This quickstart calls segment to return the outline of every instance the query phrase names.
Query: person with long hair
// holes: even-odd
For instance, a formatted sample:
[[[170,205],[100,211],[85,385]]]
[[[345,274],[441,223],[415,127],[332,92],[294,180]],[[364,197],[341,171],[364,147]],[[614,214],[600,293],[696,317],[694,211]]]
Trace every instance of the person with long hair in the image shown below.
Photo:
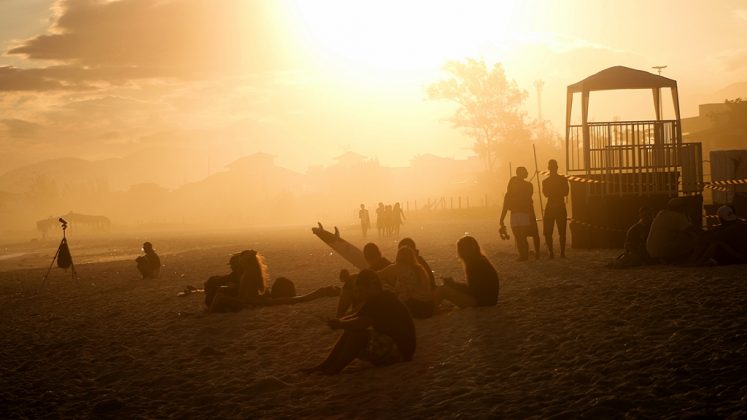
[[[464,266],[466,283],[458,282],[450,278],[443,278],[443,285],[437,288],[434,294],[434,301],[437,306],[444,298],[460,307],[492,306],[497,304],[499,289],[499,280],[497,272],[486,256],[482,252],[476,239],[470,236],[464,236],[457,241],[457,253]]]
[[[377,272],[385,288],[394,292],[397,296],[407,307],[414,318],[428,318],[434,315],[435,306],[429,280],[424,268],[418,263],[415,252],[411,247],[403,246],[398,249],[395,263]]]
[[[435,277],[433,271],[425,259],[421,256],[420,251],[417,247],[414,240],[409,237],[407,237],[400,240],[398,244],[398,248],[405,246],[411,248],[415,253],[418,262],[425,270],[429,280],[430,285],[432,290],[435,290],[436,286]]]
[[[241,274],[238,283],[219,288],[214,292],[214,296],[208,307],[208,312],[233,312],[238,311],[247,306],[266,306],[307,302],[322,297],[339,295],[339,288],[332,286],[320,288],[306,295],[283,297],[272,297],[267,285],[269,277],[267,266],[262,255],[254,250],[247,250],[235,255],[239,270]]]

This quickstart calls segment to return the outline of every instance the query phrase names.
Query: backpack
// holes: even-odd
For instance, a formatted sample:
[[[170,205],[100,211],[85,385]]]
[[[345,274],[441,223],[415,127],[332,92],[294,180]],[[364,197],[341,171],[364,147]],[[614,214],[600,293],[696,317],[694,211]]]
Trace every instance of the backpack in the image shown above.
[[[72,258],[67,242],[65,238],[63,238],[58,250],[57,263],[58,267],[65,269],[69,268],[72,264]]]

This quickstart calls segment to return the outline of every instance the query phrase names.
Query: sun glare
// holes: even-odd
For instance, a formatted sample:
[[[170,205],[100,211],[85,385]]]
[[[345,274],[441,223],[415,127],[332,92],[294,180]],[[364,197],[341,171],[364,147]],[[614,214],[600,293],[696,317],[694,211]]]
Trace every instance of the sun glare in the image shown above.
[[[523,11],[519,3],[510,1],[472,2],[381,1],[369,2],[294,0],[292,8],[297,27],[309,51],[313,51],[315,57],[326,65],[348,69],[407,72],[439,69],[445,60],[482,55],[489,51],[493,59],[496,52],[509,50],[525,28],[521,26]]]

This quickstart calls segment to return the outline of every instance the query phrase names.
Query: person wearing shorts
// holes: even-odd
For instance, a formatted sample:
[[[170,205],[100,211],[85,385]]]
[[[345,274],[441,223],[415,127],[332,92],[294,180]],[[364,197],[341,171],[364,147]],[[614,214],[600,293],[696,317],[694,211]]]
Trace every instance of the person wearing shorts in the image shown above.
[[[516,176],[512,177],[509,181],[504,199],[500,220],[501,229],[505,228],[504,220],[509,210],[511,210],[510,223],[519,255],[518,261],[524,261],[528,260],[529,251],[528,238],[532,236],[535,250],[535,258],[539,259],[539,249],[540,245],[536,219],[534,210],[532,197],[533,193],[533,187],[531,183],[525,180],[528,176],[528,172],[526,168],[521,166],[516,168]]]

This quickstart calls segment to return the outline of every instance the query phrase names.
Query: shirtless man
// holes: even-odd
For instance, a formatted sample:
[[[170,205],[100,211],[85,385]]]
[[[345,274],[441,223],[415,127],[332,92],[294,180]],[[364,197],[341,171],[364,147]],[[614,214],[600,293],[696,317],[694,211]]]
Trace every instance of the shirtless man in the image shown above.
[[[557,225],[560,245],[560,257],[565,259],[567,213],[565,205],[565,198],[569,192],[569,187],[568,180],[563,176],[558,174],[558,162],[552,158],[548,163],[549,176],[542,183],[543,193],[548,199],[544,212],[543,221],[543,232],[545,237],[550,260],[554,258],[553,239],[553,235],[554,225]]]
[[[538,232],[532,197],[533,193],[533,187],[531,183],[525,180],[529,174],[525,167],[517,167],[515,176],[510,179],[505,196],[502,210],[500,218],[500,227],[505,230],[504,220],[508,211],[511,210],[510,223],[511,227],[519,254],[519,261],[524,261],[528,260],[529,249],[528,248],[528,238],[532,236],[535,250],[535,257],[539,260],[539,241]]]

